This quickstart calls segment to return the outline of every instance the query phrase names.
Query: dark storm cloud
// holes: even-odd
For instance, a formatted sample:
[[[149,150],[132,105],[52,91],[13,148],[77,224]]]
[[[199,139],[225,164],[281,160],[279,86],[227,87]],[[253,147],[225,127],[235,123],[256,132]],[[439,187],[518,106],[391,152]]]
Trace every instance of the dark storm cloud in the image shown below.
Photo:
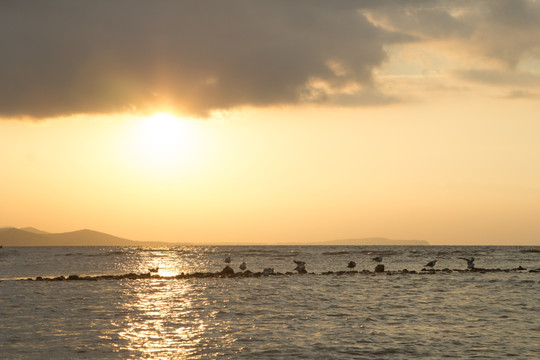
[[[380,91],[373,71],[386,61],[385,48],[393,43],[451,41],[462,53],[499,61],[511,73],[525,56],[538,56],[540,40],[540,2],[529,0],[448,1],[442,0],[331,0],[281,0],[263,1],[241,0],[187,0],[183,1],[111,0],[76,1],[58,0],[43,1],[3,0],[0,5],[0,117],[50,117],[80,113],[105,113],[151,109],[160,106],[168,106],[187,113],[204,116],[214,109],[226,109],[241,106],[267,106],[305,102],[326,102],[343,105],[361,105],[384,104],[397,99]],[[478,71],[487,70],[479,63]]]
[[[323,101],[353,83],[359,86],[359,98],[381,100],[373,86],[372,70],[385,60],[384,45],[405,38],[374,26],[357,10],[358,3],[345,1],[250,1],[234,0],[152,1],[124,0],[102,1],[14,1],[3,1],[0,10],[0,79],[0,116],[15,117],[49,117],[80,113],[107,113],[167,104],[192,114],[205,115],[211,110],[246,105],[262,106],[295,103],[301,101]]]

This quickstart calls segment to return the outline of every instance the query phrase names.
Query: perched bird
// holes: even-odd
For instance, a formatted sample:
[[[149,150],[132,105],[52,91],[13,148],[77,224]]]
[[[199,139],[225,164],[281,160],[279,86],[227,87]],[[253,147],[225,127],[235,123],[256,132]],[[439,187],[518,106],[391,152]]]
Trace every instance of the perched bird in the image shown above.
[[[230,263],[231,262],[231,258],[229,255],[225,260],[226,263]]]
[[[382,260],[383,259],[382,256],[378,256],[371,259],[374,261],[380,263]]]
[[[465,260],[467,263],[467,268],[470,269],[474,269],[474,262],[475,258],[474,257],[468,258],[460,257],[459,259]]]
[[[246,270],[247,266],[245,262],[242,262],[239,267],[241,270]]]
[[[347,266],[348,268],[352,269],[356,267],[356,263],[354,261],[350,261]]]
[[[293,260],[296,264],[297,265],[295,269],[298,273],[307,273],[306,268],[305,270],[305,265],[306,263],[302,261]]]
[[[425,265],[425,267],[429,267],[433,268],[435,265],[437,261],[438,260],[433,260],[431,261]]]

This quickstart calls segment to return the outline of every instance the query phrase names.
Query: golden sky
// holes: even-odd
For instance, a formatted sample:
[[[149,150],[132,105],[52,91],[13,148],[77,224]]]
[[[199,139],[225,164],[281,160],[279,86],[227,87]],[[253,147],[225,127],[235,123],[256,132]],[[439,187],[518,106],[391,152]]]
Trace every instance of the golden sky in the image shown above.
[[[21,0],[0,5],[0,203],[0,226],[33,227],[54,233],[88,228],[136,240],[156,240],[198,243],[276,244],[370,237],[425,240],[433,244],[540,245],[540,2],[530,0],[464,1],[181,1],[95,1],[75,4],[53,1],[38,3]]]

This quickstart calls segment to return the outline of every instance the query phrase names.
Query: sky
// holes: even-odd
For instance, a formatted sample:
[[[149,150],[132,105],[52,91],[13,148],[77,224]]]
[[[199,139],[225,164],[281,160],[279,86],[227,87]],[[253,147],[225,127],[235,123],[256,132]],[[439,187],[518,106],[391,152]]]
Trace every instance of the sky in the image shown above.
[[[32,227],[51,232],[65,232],[88,228],[130,239],[213,244],[286,244],[373,237],[425,240],[434,245],[540,245],[540,0],[474,0],[256,1],[240,0],[144,1],[140,0],[50,1],[3,0],[0,9],[0,226]]]

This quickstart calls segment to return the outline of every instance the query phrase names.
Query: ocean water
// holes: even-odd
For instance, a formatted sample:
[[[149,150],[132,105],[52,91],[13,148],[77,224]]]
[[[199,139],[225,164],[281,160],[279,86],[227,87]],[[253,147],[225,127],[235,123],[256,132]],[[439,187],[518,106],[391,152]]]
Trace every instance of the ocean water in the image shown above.
[[[540,271],[540,247],[485,247],[315,246],[239,246],[235,247],[188,247],[165,249],[102,247],[5,247],[0,250],[0,359],[363,359],[540,359]],[[226,256],[232,257],[231,267],[236,271],[243,260],[253,273],[269,267],[280,273],[292,272],[295,267],[293,260],[305,261],[308,274],[237,277],[173,277],[178,274],[217,273],[224,269]],[[160,278],[83,281],[29,281],[23,279],[74,275],[89,276],[143,273],[158,266]],[[457,258],[474,256],[478,268],[509,270],[474,272],[466,271],[466,262]],[[389,273],[373,273],[375,256],[383,256],[383,263]],[[435,269],[450,269],[430,273],[421,270],[432,259],[439,259]],[[342,273],[351,259],[357,263],[354,273]],[[402,273],[403,268],[415,273]]]

